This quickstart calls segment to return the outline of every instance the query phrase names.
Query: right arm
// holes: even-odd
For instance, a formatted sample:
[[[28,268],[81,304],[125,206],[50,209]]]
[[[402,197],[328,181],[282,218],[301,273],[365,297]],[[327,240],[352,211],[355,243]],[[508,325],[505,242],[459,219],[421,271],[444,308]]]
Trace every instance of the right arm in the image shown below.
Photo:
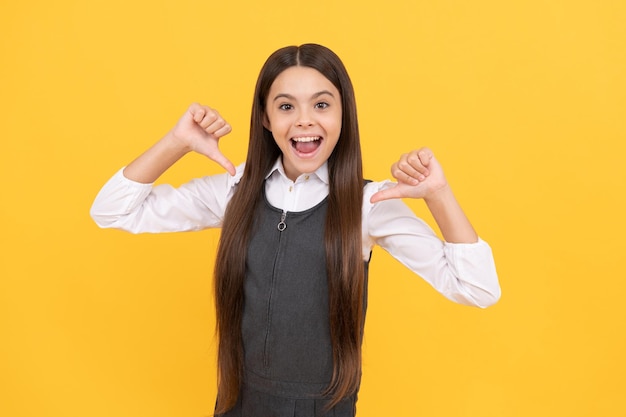
[[[110,179],[100,191],[91,208],[90,215],[100,227],[121,229],[134,233],[197,230],[209,227],[220,227],[226,204],[232,194],[233,188],[241,176],[243,167],[236,170],[232,164],[218,149],[218,140],[232,129],[219,115],[215,110],[194,103],[181,118],[173,129],[159,141]],[[207,156],[225,168],[228,173],[193,180],[177,188],[164,184],[153,187],[152,183],[180,158],[190,151],[195,151]]]
[[[177,161],[191,150],[204,155],[224,167],[231,175],[235,175],[234,165],[219,151],[218,144],[220,138],[231,132],[231,126],[214,109],[194,103],[188,109],[173,129],[154,145],[129,164],[124,171],[124,176],[133,181],[146,184],[152,183]]]

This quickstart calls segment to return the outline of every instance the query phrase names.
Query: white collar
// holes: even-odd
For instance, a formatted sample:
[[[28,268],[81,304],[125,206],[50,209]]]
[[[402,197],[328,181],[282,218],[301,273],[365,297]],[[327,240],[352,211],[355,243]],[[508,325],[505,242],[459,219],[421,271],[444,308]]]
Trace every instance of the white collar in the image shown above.
[[[297,178],[295,182],[298,182],[299,179],[307,176],[315,176],[319,179],[326,184],[328,184],[329,180],[328,165],[326,160],[315,172],[309,174],[303,173]],[[282,161],[282,156],[279,156],[272,167],[269,171],[265,178],[266,180],[276,172],[278,172],[281,176],[290,181],[291,181],[286,175]]]

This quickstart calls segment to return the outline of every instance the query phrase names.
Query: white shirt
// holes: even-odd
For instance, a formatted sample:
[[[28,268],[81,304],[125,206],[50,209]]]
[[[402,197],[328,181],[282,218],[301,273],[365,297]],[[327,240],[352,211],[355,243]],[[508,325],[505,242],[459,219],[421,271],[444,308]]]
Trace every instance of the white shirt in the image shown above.
[[[500,288],[491,249],[487,243],[480,239],[477,243],[450,243],[442,241],[426,223],[415,216],[408,206],[398,199],[387,200],[372,204],[369,199],[376,191],[393,186],[392,182],[384,181],[365,184],[362,211],[362,224],[363,258],[368,261],[372,248],[376,245],[380,246],[409,269],[420,276],[447,298],[461,304],[486,307],[495,303],[500,298]],[[137,183],[124,177],[122,168],[101,189],[91,208],[91,216],[100,227],[121,229],[133,233],[152,233],[190,231],[221,227],[225,209],[243,173],[245,164],[238,166],[234,177],[226,173],[194,179],[176,188],[166,184],[158,185]],[[309,209],[324,199],[328,194],[328,171],[326,163],[313,174],[301,174],[295,182],[286,177],[280,157],[266,178],[265,189],[269,204],[288,212],[296,212]]]

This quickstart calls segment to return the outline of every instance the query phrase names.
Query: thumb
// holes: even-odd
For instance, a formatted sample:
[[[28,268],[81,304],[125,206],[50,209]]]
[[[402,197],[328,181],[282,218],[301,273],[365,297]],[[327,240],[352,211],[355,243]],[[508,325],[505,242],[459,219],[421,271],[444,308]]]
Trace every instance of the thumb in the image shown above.
[[[232,176],[234,176],[236,172],[236,170],[232,162],[228,159],[222,154],[220,153],[218,158],[213,160],[220,165]]]
[[[370,199],[370,203],[375,203],[386,200],[392,199],[403,198],[403,194],[401,193],[401,189],[399,189],[399,184],[397,184],[390,188],[384,189],[379,191],[372,195]]]
[[[235,168],[233,164],[226,156],[222,154],[219,148],[215,148],[212,152],[206,154],[207,157],[221,166],[232,176],[234,176],[236,172]]]

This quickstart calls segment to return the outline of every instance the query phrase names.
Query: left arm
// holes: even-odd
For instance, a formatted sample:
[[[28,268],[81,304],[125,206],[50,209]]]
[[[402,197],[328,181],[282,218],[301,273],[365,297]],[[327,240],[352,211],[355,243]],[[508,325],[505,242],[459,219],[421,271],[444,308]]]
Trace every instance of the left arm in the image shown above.
[[[495,303],[500,297],[500,288],[492,252],[488,244],[480,239],[452,192],[441,167],[430,149],[423,148],[404,155],[392,167],[392,174],[399,182],[391,187],[380,189],[371,195],[368,219],[368,235],[403,264],[423,278],[447,298],[462,304],[486,307]],[[404,198],[421,198],[426,202],[446,242],[441,241],[425,223],[417,218],[407,206],[398,200]]]

